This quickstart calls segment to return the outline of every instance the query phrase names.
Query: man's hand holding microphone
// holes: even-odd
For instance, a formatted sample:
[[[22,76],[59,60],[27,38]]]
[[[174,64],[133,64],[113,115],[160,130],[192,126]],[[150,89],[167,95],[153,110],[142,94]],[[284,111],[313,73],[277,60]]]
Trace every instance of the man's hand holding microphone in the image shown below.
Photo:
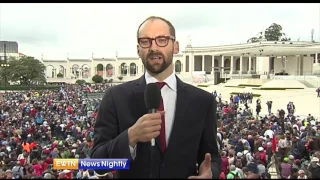
[[[165,114],[163,112],[164,111],[150,114],[146,114],[139,118],[135,124],[131,127],[128,130],[129,141],[129,145],[133,148],[139,142],[146,142],[150,141],[160,135],[161,123],[161,115]]]
[[[159,87],[156,83],[150,83],[146,85],[146,87],[144,95],[145,104],[149,114],[146,114],[139,118],[135,124],[131,127],[128,129],[128,133],[129,145],[133,148],[139,142],[146,142],[151,141],[151,145],[154,146],[154,139],[158,136],[160,135],[161,125],[162,121],[161,120],[161,115],[164,115],[164,111],[157,112],[158,107],[159,108],[161,100],[161,91]]]

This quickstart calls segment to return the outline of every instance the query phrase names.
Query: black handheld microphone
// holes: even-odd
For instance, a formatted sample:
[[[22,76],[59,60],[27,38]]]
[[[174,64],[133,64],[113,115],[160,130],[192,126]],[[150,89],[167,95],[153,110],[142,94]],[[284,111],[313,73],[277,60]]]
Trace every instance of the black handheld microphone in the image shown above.
[[[149,114],[156,113],[161,101],[161,91],[159,87],[156,83],[150,83],[146,85],[146,88],[144,94],[145,104]],[[151,146],[155,146],[155,140],[154,137],[151,141]]]

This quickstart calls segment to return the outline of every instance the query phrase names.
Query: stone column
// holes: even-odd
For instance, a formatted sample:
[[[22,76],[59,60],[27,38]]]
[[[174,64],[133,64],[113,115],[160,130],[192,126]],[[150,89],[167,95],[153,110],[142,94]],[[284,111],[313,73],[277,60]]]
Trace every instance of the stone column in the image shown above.
[[[128,64],[126,68],[127,70],[127,76],[130,76],[130,67],[129,69],[130,64],[128,67]]]
[[[251,74],[252,64],[252,60],[250,55],[249,58],[249,67],[248,74]]]
[[[181,64],[180,68],[181,70],[180,74],[184,74],[185,73],[184,66],[182,65],[184,65],[183,61],[179,61],[181,62],[180,66]]]
[[[136,65],[135,68],[135,75],[133,76],[137,76],[139,71],[138,70],[138,65]]]
[[[243,71],[243,58],[244,57],[240,56],[240,73],[239,74],[241,75]]]
[[[202,55],[202,71],[205,71],[205,55]]]
[[[194,70],[194,54],[192,53],[190,53],[189,65],[190,71],[190,73],[191,75]]]
[[[128,76],[131,76],[131,72],[130,63],[127,67],[127,72]]]
[[[211,74],[214,74],[214,70],[215,64],[214,55],[212,55],[212,61]]]
[[[235,57],[231,56],[230,65],[230,75],[232,75],[234,70],[234,58]]]
[[[57,78],[57,70],[58,69],[54,68],[54,78]]]
[[[78,69],[79,73],[79,79],[83,79],[82,78],[83,69],[81,67],[79,71]]]
[[[221,67],[223,68],[224,66],[224,56],[222,56],[221,59]],[[221,73],[223,76],[224,78],[224,70],[225,69],[221,69]]]

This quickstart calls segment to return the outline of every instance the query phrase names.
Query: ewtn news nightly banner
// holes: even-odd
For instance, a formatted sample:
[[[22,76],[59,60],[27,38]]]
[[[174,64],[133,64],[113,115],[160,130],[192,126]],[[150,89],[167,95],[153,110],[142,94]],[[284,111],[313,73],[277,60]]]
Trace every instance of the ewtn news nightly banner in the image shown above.
[[[53,169],[58,170],[67,170],[65,169],[72,170],[84,170],[88,169],[97,170],[128,170],[130,166],[129,164],[129,160],[127,159],[54,159],[53,164]]]

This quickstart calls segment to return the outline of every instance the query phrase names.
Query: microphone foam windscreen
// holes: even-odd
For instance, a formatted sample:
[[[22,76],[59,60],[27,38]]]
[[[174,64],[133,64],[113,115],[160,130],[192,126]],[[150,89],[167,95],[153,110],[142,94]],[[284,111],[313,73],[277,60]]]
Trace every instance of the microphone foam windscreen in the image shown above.
[[[146,88],[144,94],[145,104],[147,109],[158,109],[160,104],[161,98],[161,91],[159,87],[156,83],[150,83],[146,85]]]

